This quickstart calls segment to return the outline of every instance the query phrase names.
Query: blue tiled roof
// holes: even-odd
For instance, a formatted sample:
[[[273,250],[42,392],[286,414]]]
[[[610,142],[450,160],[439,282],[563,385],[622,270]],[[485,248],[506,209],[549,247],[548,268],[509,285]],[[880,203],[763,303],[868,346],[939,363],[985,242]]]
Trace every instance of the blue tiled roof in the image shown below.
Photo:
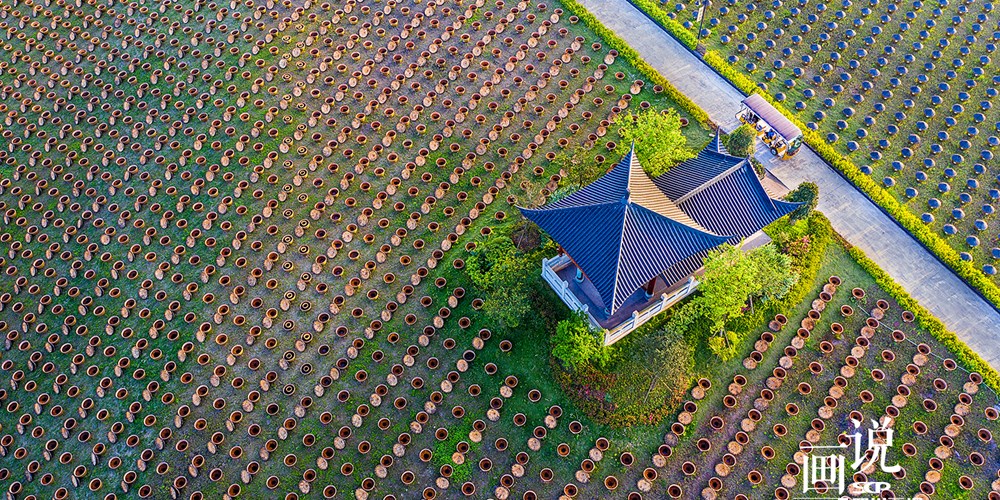
[[[580,207],[604,203],[619,202],[626,194],[628,190],[629,172],[629,167],[624,158],[616,166],[592,183],[555,202],[544,206],[547,210],[571,207]]]
[[[665,173],[653,179],[654,184],[670,199],[676,201],[694,190],[703,186],[714,178],[723,174],[745,160],[715,151],[712,143],[694,158],[685,161],[673,167]]]
[[[716,233],[732,235],[731,243],[735,244],[795,209],[799,204],[769,199],[750,163],[744,163],[741,167],[702,189],[679,205],[683,211],[695,219],[698,223]]]
[[[648,281],[691,256],[715,247],[729,239],[729,235],[721,236],[686,225],[642,205],[632,197],[629,188],[630,178],[634,186],[647,178],[631,152],[607,174],[593,183],[563,199],[538,209],[521,209],[524,216],[535,222],[560,244],[593,283],[605,305],[612,314],[634,292]]]
[[[671,284],[699,269],[708,251],[726,242],[736,243],[794,209],[797,205],[768,198],[748,161],[713,151],[711,145],[694,158],[652,181],[643,172],[632,150],[614,168],[595,182],[560,200],[537,209],[520,208],[523,215],[537,224],[558,242],[593,284],[611,315],[637,290],[654,277],[662,276]]]
[[[708,148],[715,151],[715,152],[727,155],[731,155],[722,142],[721,137],[723,136],[718,130],[716,134],[713,138]]]

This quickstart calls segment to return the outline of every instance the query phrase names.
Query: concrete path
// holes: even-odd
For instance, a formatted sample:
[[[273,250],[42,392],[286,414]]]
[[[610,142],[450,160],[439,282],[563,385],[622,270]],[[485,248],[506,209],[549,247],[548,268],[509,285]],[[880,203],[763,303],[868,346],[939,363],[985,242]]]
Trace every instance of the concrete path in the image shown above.
[[[804,147],[793,159],[785,161],[776,160],[766,151],[757,153],[767,169],[785,185],[791,188],[804,181],[816,182],[820,191],[819,209],[830,219],[834,229],[855,246],[862,250],[953,332],[996,369],[1000,370],[1000,314],[861,193],[839,175],[810,149]],[[641,56],[704,110],[727,132],[739,126],[735,114],[744,95],[633,6],[626,0],[580,0],[603,24],[615,32],[637,50]]]

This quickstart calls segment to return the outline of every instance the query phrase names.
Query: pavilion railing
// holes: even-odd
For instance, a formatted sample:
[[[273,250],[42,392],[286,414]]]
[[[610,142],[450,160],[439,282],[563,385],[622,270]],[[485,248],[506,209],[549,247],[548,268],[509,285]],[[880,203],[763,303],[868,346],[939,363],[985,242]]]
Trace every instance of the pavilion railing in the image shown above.
[[[673,305],[694,291],[699,283],[695,278],[689,277],[686,283],[680,288],[670,293],[663,293],[660,300],[652,304],[641,310],[634,311],[631,318],[612,328],[605,331],[605,336],[604,345],[611,345],[625,337],[629,333],[633,331]]]
[[[598,330],[603,329],[590,313],[588,305],[582,303],[570,289],[568,282],[559,277],[557,272],[572,264],[570,259],[564,254],[549,259],[543,259],[542,264],[542,276],[546,281],[562,300],[571,310],[585,312],[590,321],[592,326]]]
[[[615,327],[605,330],[590,313],[588,305],[582,303],[570,288],[568,283],[559,276],[557,272],[572,264],[570,260],[566,255],[560,255],[550,259],[543,259],[542,266],[542,276],[562,300],[571,310],[584,312],[595,329],[604,330],[604,345],[610,345],[620,340],[630,333],[693,292],[699,283],[695,278],[689,277],[686,283],[681,287],[669,293],[661,294],[660,299],[641,310],[634,311],[630,318]]]

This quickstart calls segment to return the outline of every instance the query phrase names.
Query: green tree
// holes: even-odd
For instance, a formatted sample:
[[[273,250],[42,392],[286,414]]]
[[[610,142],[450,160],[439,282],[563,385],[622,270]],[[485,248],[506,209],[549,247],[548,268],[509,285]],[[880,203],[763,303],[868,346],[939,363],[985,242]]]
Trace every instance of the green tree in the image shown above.
[[[566,367],[572,370],[576,370],[588,364],[598,368],[604,367],[608,362],[610,349],[603,345],[602,333],[591,328],[589,320],[584,313],[578,312],[569,318],[559,322],[555,334],[551,337],[552,355]]]
[[[750,267],[755,274],[751,279],[756,289],[751,300],[755,297],[766,299],[777,299],[783,297],[798,280],[798,273],[793,270],[793,259],[788,255],[782,254],[774,244],[767,244],[751,251],[747,255],[751,263]]]
[[[738,246],[724,245],[712,251],[705,260],[704,271],[699,288],[701,292],[699,299],[704,305],[704,315],[711,323],[713,332],[721,333],[724,329],[726,320],[741,316],[748,298],[754,294],[756,290],[754,262]]]
[[[722,137],[722,142],[731,155],[739,157],[748,157],[754,154],[757,134],[752,126],[744,124],[732,131],[732,132]]]
[[[578,188],[585,186],[600,177],[606,169],[597,164],[595,160],[592,145],[584,144],[578,144],[564,149],[557,153],[552,163],[564,172],[568,181]]]
[[[727,321],[743,316],[748,302],[752,306],[754,298],[779,298],[786,295],[799,276],[792,270],[792,258],[780,253],[774,245],[769,244],[747,252],[735,246],[726,245],[712,251],[705,260],[704,273],[700,280],[699,293],[676,312],[668,324],[668,329],[677,334],[693,334],[692,326],[704,324],[711,336],[708,340],[708,345],[712,352],[724,359],[729,359],[735,355],[740,336],[727,330]]]
[[[466,264],[466,271],[471,280],[484,294],[483,311],[492,324],[508,328],[517,328],[527,313],[531,312],[532,279],[537,272],[537,263],[529,255],[518,251],[510,237],[505,234],[497,233],[478,246]]]
[[[804,204],[797,208],[789,215],[789,221],[793,223],[797,221],[806,219],[809,215],[817,206],[819,194],[819,188],[815,183],[809,182],[803,182],[797,187],[785,196],[786,201],[803,203]]]
[[[696,154],[688,148],[686,138],[681,131],[680,118],[674,110],[670,109],[660,112],[651,108],[637,113],[621,114],[613,120],[612,125],[618,128],[617,132],[620,139],[615,150],[616,155],[623,156],[628,152],[630,145],[634,141],[639,160],[646,172],[652,177],[662,174],[681,161],[693,158]]]

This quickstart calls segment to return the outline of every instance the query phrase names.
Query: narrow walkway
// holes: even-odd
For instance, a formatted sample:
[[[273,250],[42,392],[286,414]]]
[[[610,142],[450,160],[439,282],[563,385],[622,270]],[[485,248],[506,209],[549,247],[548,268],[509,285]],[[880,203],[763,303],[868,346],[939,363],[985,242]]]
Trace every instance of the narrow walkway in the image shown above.
[[[771,173],[790,189],[806,180],[816,183],[820,191],[819,209],[830,219],[834,229],[855,246],[861,249],[910,294],[996,369],[1000,370],[1000,314],[861,193],[837,173],[811,150],[804,147],[792,160],[780,161],[765,153],[758,155]],[[744,95],[725,80],[626,0],[580,0],[603,24],[615,32],[637,50],[641,56],[704,110],[725,130],[732,130],[740,124],[734,116]]]

